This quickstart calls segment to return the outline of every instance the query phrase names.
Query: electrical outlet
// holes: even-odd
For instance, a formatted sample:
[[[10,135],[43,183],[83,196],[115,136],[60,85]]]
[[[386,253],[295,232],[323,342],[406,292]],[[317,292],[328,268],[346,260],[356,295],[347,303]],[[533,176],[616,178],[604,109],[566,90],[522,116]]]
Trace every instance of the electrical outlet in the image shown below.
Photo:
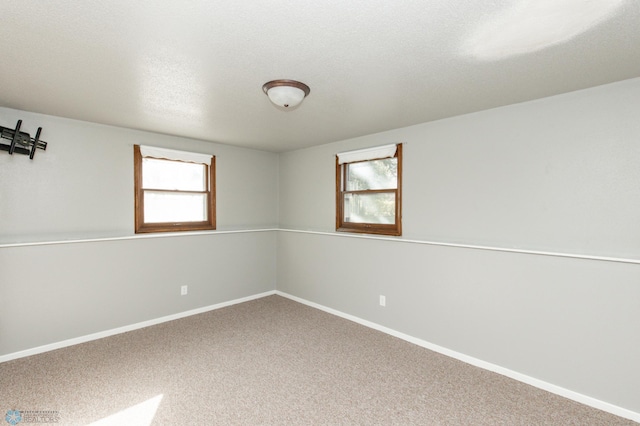
[[[182,287],[181,285],[181,295],[187,295],[188,293],[188,287],[187,285],[183,285]]]
[[[386,296],[382,295],[380,295],[379,298],[379,302],[380,306],[385,307],[386,305]]]

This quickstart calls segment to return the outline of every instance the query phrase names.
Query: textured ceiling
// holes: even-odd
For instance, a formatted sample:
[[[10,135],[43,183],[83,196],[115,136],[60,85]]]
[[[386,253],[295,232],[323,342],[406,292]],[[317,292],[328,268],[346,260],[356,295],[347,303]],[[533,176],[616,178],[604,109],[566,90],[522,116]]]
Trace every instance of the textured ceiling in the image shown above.
[[[640,76],[640,0],[432,0],[391,2],[387,0],[264,1],[180,0],[147,1],[113,0],[85,0],[78,2],[55,0],[3,0],[0,9],[0,106],[95,122],[278,152],[310,146],[538,98]],[[261,89],[264,82],[279,78],[299,80],[309,85],[312,92],[299,108],[285,113],[271,105]]]

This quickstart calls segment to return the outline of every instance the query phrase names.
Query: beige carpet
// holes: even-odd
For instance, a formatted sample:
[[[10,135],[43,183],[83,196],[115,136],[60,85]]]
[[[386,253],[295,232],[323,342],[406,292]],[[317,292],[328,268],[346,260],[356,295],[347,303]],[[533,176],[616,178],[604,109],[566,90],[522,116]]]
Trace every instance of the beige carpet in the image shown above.
[[[30,420],[57,418],[60,425],[108,424],[127,425],[218,425],[233,424],[256,425],[316,424],[411,425],[631,425],[635,423],[577,403],[493,373],[468,365],[398,339],[278,296],[273,296],[75,346],[0,364],[0,424],[5,424],[5,412],[15,409],[23,411],[21,425]]]

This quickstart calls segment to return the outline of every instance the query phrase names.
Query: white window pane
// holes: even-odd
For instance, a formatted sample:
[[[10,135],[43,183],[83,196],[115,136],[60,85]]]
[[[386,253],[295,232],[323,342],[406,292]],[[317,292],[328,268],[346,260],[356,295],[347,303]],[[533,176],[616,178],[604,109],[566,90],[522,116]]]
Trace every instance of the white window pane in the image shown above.
[[[162,160],[150,158],[143,158],[142,163],[142,172],[143,178],[142,187],[145,189],[160,189],[173,190],[196,191],[207,191],[205,167],[208,167],[202,164],[188,163],[176,161]]]
[[[393,189],[397,188],[397,158],[390,158],[386,159],[376,160],[350,164],[346,165],[347,168],[346,191],[365,190],[388,189]]]
[[[377,193],[375,194],[344,194],[344,222],[356,223],[379,224],[395,224],[395,193]]]
[[[207,198],[206,194],[187,194],[173,193],[151,192],[145,192],[144,197],[144,223],[151,223],[176,222],[201,222],[207,220]]]

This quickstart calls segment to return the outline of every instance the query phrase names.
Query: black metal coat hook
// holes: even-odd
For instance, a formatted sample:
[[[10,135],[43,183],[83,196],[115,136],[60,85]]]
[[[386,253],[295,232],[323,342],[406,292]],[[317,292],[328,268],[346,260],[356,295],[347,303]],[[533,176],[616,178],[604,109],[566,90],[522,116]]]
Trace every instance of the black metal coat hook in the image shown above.
[[[29,159],[33,159],[35,154],[36,149],[46,150],[47,142],[40,140],[42,128],[38,128],[35,138],[31,138],[30,134],[25,132],[20,131],[22,120],[18,120],[15,129],[7,128],[0,125],[0,150],[6,151],[11,155],[14,153],[29,155]],[[6,139],[12,141],[9,143],[5,143],[1,139]]]

